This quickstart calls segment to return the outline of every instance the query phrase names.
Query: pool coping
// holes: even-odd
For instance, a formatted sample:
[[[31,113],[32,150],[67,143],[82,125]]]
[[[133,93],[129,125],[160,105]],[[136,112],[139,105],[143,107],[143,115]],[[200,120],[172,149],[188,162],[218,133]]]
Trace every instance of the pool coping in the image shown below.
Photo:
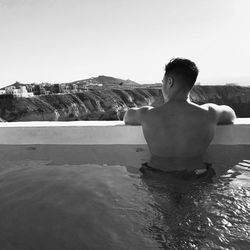
[[[115,144],[124,145],[146,145],[141,126],[133,126],[125,125],[123,121],[80,121],[58,122],[43,121],[35,122],[18,122],[0,123],[0,145],[23,145],[36,144],[85,145],[111,145]],[[216,127],[216,134],[211,144],[239,145],[246,144],[250,145],[250,118],[237,118],[234,124],[226,125],[220,125]]]

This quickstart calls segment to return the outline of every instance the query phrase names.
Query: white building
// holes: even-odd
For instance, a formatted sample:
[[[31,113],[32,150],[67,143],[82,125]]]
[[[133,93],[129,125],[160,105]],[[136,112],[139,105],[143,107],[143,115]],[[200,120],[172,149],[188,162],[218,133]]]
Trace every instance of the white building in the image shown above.
[[[16,97],[22,97],[26,98],[29,97],[33,97],[34,95],[34,93],[32,92],[28,92],[25,86],[22,86],[18,89],[15,88],[15,90],[14,88],[12,94]]]
[[[6,91],[4,90],[0,90],[0,95],[5,94],[6,94]]]

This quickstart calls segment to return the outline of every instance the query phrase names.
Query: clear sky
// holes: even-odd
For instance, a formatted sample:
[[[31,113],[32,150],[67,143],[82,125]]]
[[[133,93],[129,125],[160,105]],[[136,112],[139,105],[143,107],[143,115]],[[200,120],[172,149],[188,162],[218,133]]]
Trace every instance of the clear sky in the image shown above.
[[[143,82],[161,81],[165,63],[174,57],[185,57],[194,60],[200,69],[199,82],[231,82],[250,83],[250,0],[244,0],[0,0],[0,87],[18,81],[25,83],[38,82],[66,82],[101,75],[106,75]]]

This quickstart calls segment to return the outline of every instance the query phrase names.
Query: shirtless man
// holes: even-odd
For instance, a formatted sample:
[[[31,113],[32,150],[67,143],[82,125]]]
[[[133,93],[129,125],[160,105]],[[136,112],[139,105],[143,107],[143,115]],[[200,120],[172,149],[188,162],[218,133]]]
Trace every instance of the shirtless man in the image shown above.
[[[215,134],[215,129],[217,124],[228,124],[233,122],[236,117],[235,112],[229,106],[223,105],[218,105],[211,103],[200,105],[193,103],[189,100],[189,93],[195,83],[198,73],[198,69],[194,62],[187,59],[179,58],[171,60],[165,67],[165,73],[162,82],[162,91],[165,103],[159,107],[155,108],[148,106],[137,108],[132,108],[127,111],[124,116],[125,124],[132,125],[142,125],[144,136],[147,142],[151,154],[151,158],[149,162],[142,167],[147,170],[163,172],[179,172],[183,171],[198,174],[202,174],[207,171],[206,167],[203,162],[203,157]]]

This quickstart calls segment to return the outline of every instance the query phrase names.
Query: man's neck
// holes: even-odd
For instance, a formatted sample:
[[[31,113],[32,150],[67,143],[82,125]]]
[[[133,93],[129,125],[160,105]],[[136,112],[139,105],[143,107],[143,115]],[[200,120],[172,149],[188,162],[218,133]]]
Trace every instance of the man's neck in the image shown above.
[[[166,102],[169,103],[177,102],[180,103],[185,103],[189,101],[190,101],[189,98],[189,93],[185,93],[181,92],[182,93],[176,93],[171,96]]]

